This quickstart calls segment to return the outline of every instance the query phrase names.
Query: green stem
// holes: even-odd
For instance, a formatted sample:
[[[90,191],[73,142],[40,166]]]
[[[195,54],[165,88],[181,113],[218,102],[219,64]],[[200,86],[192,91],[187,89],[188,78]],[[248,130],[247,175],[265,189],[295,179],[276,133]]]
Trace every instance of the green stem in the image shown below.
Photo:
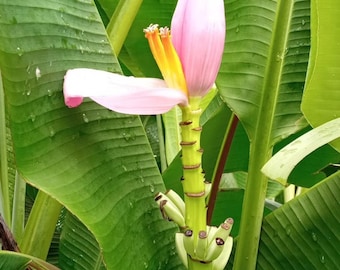
[[[25,213],[25,207],[26,187],[26,183],[21,177],[18,172],[16,172],[15,183],[14,193],[13,200],[12,221],[12,231],[15,238],[17,242],[20,242],[23,236],[24,229]]]
[[[192,231],[193,243],[193,250],[204,249],[205,247],[199,247],[200,235],[201,231],[205,233],[207,229],[206,216],[207,212],[206,211],[204,175],[203,173],[201,164],[203,151],[200,146],[201,127],[199,123],[202,112],[200,105],[201,101],[201,97],[193,97],[189,99],[190,106],[182,108],[182,121],[180,125],[182,133],[182,139],[181,143],[182,151],[183,176],[182,183],[184,192],[185,208],[185,223],[188,228],[187,229]],[[195,257],[196,254],[191,254],[191,256],[188,255],[188,269],[193,270],[212,270],[212,263],[201,263],[199,256]]]
[[[115,10],[114,14],[113,14],[107,27],[107,32],[114,51],[117,56],[118,56],[122,47],[127,36],[131,26],[138,12],[143,0],[120,0]]]
[[[1,195],[0,202],[0,210],[8,227],[11,225],[11,218],[10,201],[9,193],[8,170],[8,160],[7,153],[6,124],[5,107],[5,103],[4,90],[3,88],[1,72],[0,73],[0,167],[0,197]]]
[[[267,186],[267,178],[261,173],[261,169],[264,164],[271,156],[271,152],[268,148],[268,145],[258,140],[251,144],[250,155],[250,166],[248,172],[248,178],[244,197],[239,236],[238,243],[237,241],[236,255],[233,269],[255,269],[261,225],[262,225],[263,211]]]
[[[19,246],[22,252],[45,260],[46,259],[51,242],[59,216],[62,206],[60,203],[45,193],[41,191],[39,191],[35,201],[26,225],[23,238]]]
[[[205,192],[204,175],[202,172],[201,159],[202,161],[202,150],[200,146],[200,141],[201,129],[199,121],[202,111],[200,107],[201,97],[190,98],[190,106],[182,108],[182,122],[180,123],[182,134],[182,143],[181,141],[182,151],[183,177],[182,185],[183,183],[184,196],[186,209],[185,210],[185,221],[187,226],[193,232],[194,246],[197,246],[198,237],[200,231],[206,231],[206,213]]]
[[[263,211],[267,185],[268,179],[261,173],[261,169],[265,163],[272,155],[272,129],[274,116],[281,79],[283,65],[283,61],[286,49],[294,1],[292,0],[280,0],[278,3],[276,19],[274,25],[273,34],[265,76],[263,87],[263,92],[259,115],[254,137],[250,147],[250,157],[247,183],[244,198],[239,235],[236,251],[236,255],[233,269],[238,270],[251,269],[255,269],[263,215]]]

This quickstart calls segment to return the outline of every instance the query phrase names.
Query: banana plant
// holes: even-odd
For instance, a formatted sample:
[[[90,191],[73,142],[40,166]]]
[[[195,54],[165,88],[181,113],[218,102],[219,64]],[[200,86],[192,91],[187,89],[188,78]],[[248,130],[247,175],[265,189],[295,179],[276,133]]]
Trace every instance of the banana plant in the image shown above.
[[[0,240],[4,251],[0,251],[0,269],[223,269],[227,260],[226,269],[336,269],[339,264],[340,252],[338,243],[339,197],[340,191],[338,165],[340,158],[339,148],[340,68],[339,40],[340,10],[336,0],[224,0],[201,1],[187,0],[64,0],[38,1],[0,0],[0,181]],[[178,66],[182,66],[189,93],[194,82],[189,82],[186,61],[196,61],[196,68],[204,51],[193,60],[183,60],[216,34],[216,29],[222,29],[226,37],[221,46],[219,38],[209,46],[222,56],[220,65],[210,53],[205,60],[218,75],[204,87],[206,92],[215,80],[215,90],[198,94],[204,97],[198,106],[196,95],[188,98],[188,92],[168,92],[169,88],[184,89],[183,85],[169,84],[169,76],[182,76]],[[180,64],[168,75],[148,45],[158,41],[153,35],[158,29],[155,25],[164,26],[162,34],[170,39],[168,25],[172,31],[173,53],[179,57]],[[174,19],[194,13],[195,7],[197,13],[192,18],[196,25],[206,22],[205,32],[193,33],[191,44],[181,43],[177,35],[191,23]],[[191,178],[191,165],[198,165],[200,185],[186,183],[180,178]],[[211,27],[223,14],[226,20],[226,29]],[[122,91],[131,80],[133,95]],[[195,154],[188,151],[188,143],[194,140]],[[142,92],[145,87],[158,89],[153,92]],[[192,117],[195,125],[192,130],[187,128]],[[163,109],[155,112],[151,106]],[[288,192],[293,199],[288,201]]]

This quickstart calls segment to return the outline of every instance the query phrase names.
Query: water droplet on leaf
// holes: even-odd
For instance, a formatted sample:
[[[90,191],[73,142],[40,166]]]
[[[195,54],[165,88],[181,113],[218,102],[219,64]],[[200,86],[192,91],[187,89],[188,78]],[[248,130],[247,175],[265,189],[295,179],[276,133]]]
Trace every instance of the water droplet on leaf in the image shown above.
[[[325,264],[325,257],[322,253],[320,256],[320,262],[323,264]]]
[[[19,47],[17,47],[16,50],[18,54],[18,56],[22,57],[21,56],[23,55],[23,52],[21,48]]]
[[[36,117],[32,112],[29,117],[32,122],[34,122],[36,118]]]
[[[82,116],[84,122],[87,123],[89,122],[89,120],[85,113],[83,113]]]
[[[41,72],[39,68],[40,67],[36,67],[35,73],[37,81],[41,76]]]
[[[317,242],[318,241],[318,237],[317,237],[316,233],[312,232],[312,237],[313,241]]]
[[[289,50],[288,48],[285,48],[284,55],[285,56],[288,54]]]
[[[276,61],[278,62],[283,60],[283,55],[280,51],[276,56]]]
[[[55,136],[55,132],[53,128],[50,128],[49,130],[49,134],[51,138]]]

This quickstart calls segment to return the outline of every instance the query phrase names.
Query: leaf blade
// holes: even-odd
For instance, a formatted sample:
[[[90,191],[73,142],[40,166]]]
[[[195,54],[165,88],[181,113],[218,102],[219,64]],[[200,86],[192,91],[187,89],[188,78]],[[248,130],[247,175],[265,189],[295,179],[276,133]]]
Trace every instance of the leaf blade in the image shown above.
[[[318,148],[340,137],[340,118],[328,122],[306,133],[295,140],[282,149],[278,152],[266,163],[262,169],[262,172],[270,178],[279,182],[285,185],[289,175],[295,166],[304,158],[309,154]]]
[[[1,0],[0,5],[1,14],[0,23],[0,61],[18,167],[26,181],[44,191],[62,203],[86,225],[96,237],[101,246],[108,269],[144,267],[144,263],[150,266],[179,265],[174,252],[169,252],[174,245],[173,239],[175,228],[172,224],[163,221],[153,199],[153,192],[165,190],[139,118],[110,112],[89,101],[76,109],[70,110],[65,107],[61,90],[63,77],[68,68],[85,67],[117,72],[121,71],[107,40],[105,29],[92,1],[9,1]],[[136,259],[129,261],[123,259],[127,252]],[[139,244],[131,246],[132,241]]]
[[[337,244],[339,235],[337,229],[340,218],[338,210],[339,203],[337,199],[340,191],[339,180],[339,173],[328,178],[308,191],[265,217],[260,241],[258,265],[259,269],[332,269],[336,268],[339,262],[340,249]]]
[[[312,13],[313,19],[311,28],[312,32],[311,39],[312,45],[309,68],[307,76],[305,89],[302,102],[302,110],[309,123],[314,127],[318,126],[335,118],[340,117],[339,83],[340,70],[339,65],[340,59],[340,55],[338,47],[338,40],[333,38],[339,31],[340,20],[339,11],[336,1],[331,0],[321,1],[316,0],[311,2]],[[340,139],[331,144],[339,151],[340,147]]]
[[[265,83],[270,83],[271,77],[275,75],[270,72],[265,76],[267,61],[270,51],[272,30],[276,11],[276,2],[263,6],[259,1],[249,1],[245,3],[231,1],[228,6],[228,33],[224,56],[222,62],[220,73],[217,79],[217,84],[224,99],[236,114],[242,123],[250,139],[253,140],[259,115],[263,109],[260,105],[264,94],[263,89]],[[309,5],[307,0],[295,1],[289,29],[289,35],[286,49],[276,51],[272,61],[284,61],[280,79],[276,107],[273,112],[273,122],[271,140],[273,144],[306,126],[306,122],[302,118],[302,114],[300,110],[300,104],[308,60],[309,44]]]

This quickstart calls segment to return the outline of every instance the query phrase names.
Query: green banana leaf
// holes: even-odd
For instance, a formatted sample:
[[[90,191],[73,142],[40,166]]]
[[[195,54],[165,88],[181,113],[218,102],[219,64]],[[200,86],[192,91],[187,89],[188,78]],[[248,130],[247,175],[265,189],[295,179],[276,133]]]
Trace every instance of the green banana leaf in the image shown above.
[[[302,102],[302,110],[309,123],[314,127],[318,126],[333,119],[340,117],[340,99],[339,97],[340,83],[339,79],[340,75],[340,70],[339,66],[340,60],[339,41],[338,34],[340,30],[340,13],[339,2],[335,0],[327,0],[323,1],[317,0],[312,0],[311,5],[312,11],[311,15],[313,20],[311,26],[311,54],[308,75],[306,81],[306,85]],[[340,152],[340,139],[331,144]]]
[[[258,264],[258,269],[337,269],[340,262],[339,229],[340,212],[339,214],[340,178],[339,173],[331,176],[305,193],[286,204],[266,217],[263,224],[259,249]]]
[[[298,186],[309,188],[326,178],[328,174],[325,170],[330,165],[340,161],[340,153],[338,152],[328,145],[324,145],[306,157],[299,163],[297,165],[289,176],[288,183],[294,184]],[[230,173],[240,171],[246,172],[248,170],[249,150],[249,141],[245,131],[242,125],[238,125],[233,140],[228,160],[224,169],[224,173]],[[311,126],[309,126],[277,143],[274,148],[274,153],[278,152],[282,148],[300,136],[311,130]]]
[[[164,126],[165,153],[166,155],[167,164],[170,164],[180,151],[181,149],[180,145],[181,139],[181,132],[179,124],[182,118],[182,114],[180,108],[176,107],[172,109],[168,112],[162,115],[162,118]]]
[[[159,167],[161,167],[160,160],[160,154],[161,156],[160,149],[159,135],[158,132],[157,121],[156,116],[141,116],[141,119],[147,136],[151,147],[155,158]]]
[[[311,187],[327,177],[330,173],[327,171],[332,170],[330,165],[336,163],[340,161],[340,153],[338,152],[328,145],[324,145],[307,156],[299,163],[296,166],[291,173],[288,178],[288,183],[294,184],[298,186],[310,188]],[[297,133],[278,143],[274,149],[275,154],[277,152],[293,141],[312,129],[309,125],[308,127]]]
[[[340,174],[338,172],[316,185],[312,188],[279,208],[266,216],[263,223],[260,241],[257,265],[257,269],[261,269],[265,270],[270,269],[276,270],[291,269],[301,270],[318,269],[337,269],[340,262],[340,258],[339,233],[338,226],[340,218],[339,212],[340,180]],[[232,269],[233,263],[233,257],[232,256],[226,269]],[[237,244],[237,239],[236,237],[233,249]]]
[[[9,251],[0,251],[0,269],[8,269],[23,270],[28,268],[26,267],[30,267],[30,269],[37,270],[56,270],[60,269],[40,259],[32,257],[27,255]]]
[[[284,51],[277,51],[276,57],[268,55],[271,43],[273,23],[276,12],[276,1],[260,1],[254,0],[242,1],[226,1],[227,21],[227,40],[221,68],[217,81],[217,85],[224,99],[240,119],[250,139],[252,141],[261,109],[260,105],[263,94],[263,86],[277,74],[265,77],[266,65],[269,57],[274,57],[273,62],[283,60],[284,64],[281,76],[280,87],[275,110],[271,135],[273,144],[307,126],[300,111],[300,104],[308,61],[310,32],[309,27],[309,1],[303,0],[295,1],[290,28],[287,47]]]
[[[59,254],[60,254],[59,250],[61,233],[63,229],[66,225],[65,224],[65,217],[68,212],[65,208],[62,208],[56,224],[54,232],[49,248],[47,256],[46,261],[51,264],[59,267]],[[29,185],[26,185],[26,189],[24,193],[24,199],[25,201],[24,206],[25,210],[24,219],[26,222],[31,213],[33,205],[37,195],[38,191],[37,189]],[[22,239],[18,237],[13,233],[15,239],[19,244]],[[19,222],[13,220],[12,223],[13,225]],[[13,210],[16,208],[14,205]],[[10,229],[13,231],[13,227]],[[64,241],[65,239],[67,237],[64,237]],[[51,224],[52,227],[54,224]]]
[[[295,140],[282,149],[271,158],[265,165],[262,169],[262,172],[272,179],[276,180],[284,184],[286,184],[288,177],[295,166],[305,157],[313,151],[322,146],[340,137],[340,118],[337,118],[322,125],[310,131],[299,137]]]
[[[5,113],[5,104],[3,91],[3,87],[1,77],[0,79],[0,169],[0,184],[0,191],[3,198],[0,199],[0,208],[3,214],[4,219],[6,220],[10,219],[11,213],[10,209],[12,209],[16,173],[15,160],[13,152],[13,147],[10,130],[8,127],[8,118]],[[7,206],[5,201],[9,201]],[[1,69],[0,71],[0,78],[1,76]]]
[[[11,130],[18,169],[27,182],[37,187],[58,200],[71,212],[78,217],[95,236],[103,252],[104,260],[108,269],[122,269],[164,266],[177,257],[173,251],[174,243],[173,239],[175,228],[172,224],[164,222],[153,200],[153,193],[165,189],[140,121],[139,117],[116,114],[88,101],[84,102],[80,107],[72,110],[65,107],[61,93],[63,77],[67,69],[78,67],[87,67],[119,72],[120,68],[108,42],[104,28],[93,1],[14,1],[0,0],[0,64]],[[125,260],[127,252],[133,260]]]
[[[58,264],[61,269],[92,269],[90,270],[106,269],[103,264],[103,260],[99,245],[96,240],[88,229],[73,215],[68,212],[66,215],[62,231],[60,242],[60,249],[59,260]]]

